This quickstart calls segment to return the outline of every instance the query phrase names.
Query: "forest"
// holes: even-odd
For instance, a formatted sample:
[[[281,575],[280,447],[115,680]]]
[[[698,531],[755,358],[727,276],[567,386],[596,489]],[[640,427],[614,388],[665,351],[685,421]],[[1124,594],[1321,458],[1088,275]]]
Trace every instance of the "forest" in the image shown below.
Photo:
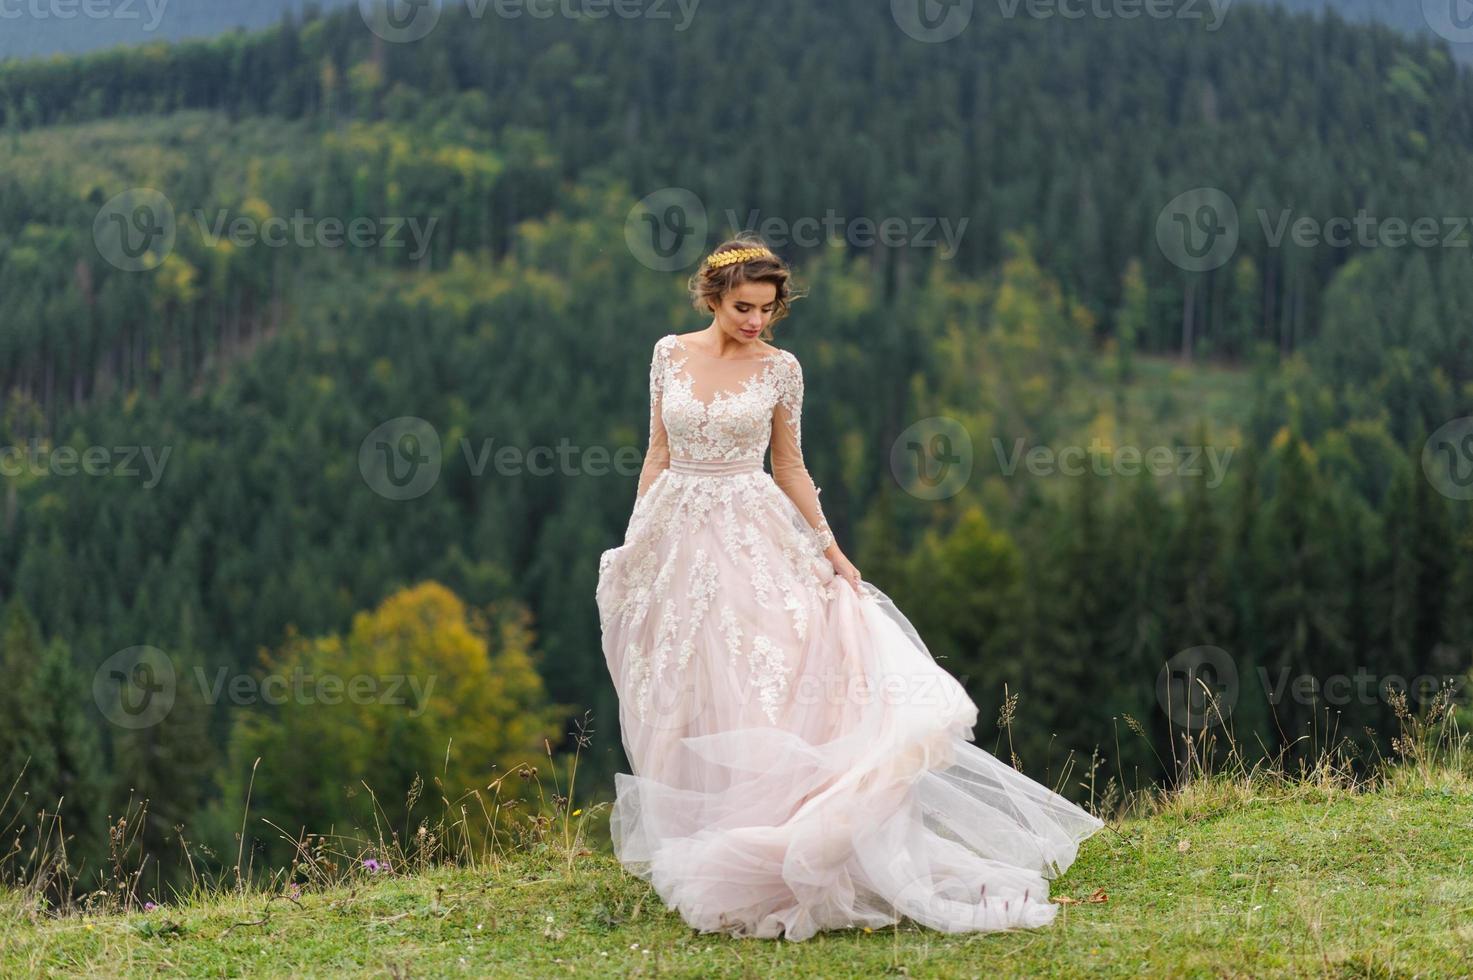
[[[1125,789],[1173,779],[1182,725],[1158,688],[1169,666],[1224,651],[1234,671],[1231,722],[1239,741],[1307,756],[1343,738],[1366,758],[1390,751],[1391,708],[1383,696],[1332,697],[1328,678],[1465,681],[1473,656],[1473,78],[1440,38],[1242,4],[1209,34],[1194,20],[1006,19],[983,9],[947,44],[915,41],[882,5],[802,0],[787,5],[704,6],[680,31],[667,19],[496,19],[448,9],[436,31],[408,45],[373,34],[355,10],[301,17],[259,32],[0,65],[0,358],[3,525],[0,767],[15,810],[63,807],[78,855],[105,860],[108,820],[148,799],[140,843],[173,876],[184,839],[204,864],[225,860],[248,799],[261,861],[291,852],[274,828],[361,827],[381,807],[390,825],[411,829],[424,809],[573,743],[569,732],[593,719],[579,788],[608,787],[623,760],[593,599],[599,553],[622,539],[646,436],[648,358],[658,336],[705,327],[684,296],[684,276],[706,249],[741,229],[766,233],[809,291],[776,335],[805,365],[804,449],[838,539],[984,709],[978,744],[994,749],[1001,711],[1023,719],[1002,748],[1028,773]],[[893,447],[939,418],[964,446],[970,476],[939,500],[894,466]],[[226,681],[316,672],[429,681],[332,709]],[[171,679],[172,710],[141,725],[102,695],[111,658],[142,648]],[[388,479],[374,452],[409,419],[436,472],[411,496]],[[501,449],[570,448],[553,472],[490,463]],[[636,243],[642,228],[679,239],[682,267]],[[1090,465],[1038,467],[1031,449]],[[671,199],[697,202],[667,223]]]

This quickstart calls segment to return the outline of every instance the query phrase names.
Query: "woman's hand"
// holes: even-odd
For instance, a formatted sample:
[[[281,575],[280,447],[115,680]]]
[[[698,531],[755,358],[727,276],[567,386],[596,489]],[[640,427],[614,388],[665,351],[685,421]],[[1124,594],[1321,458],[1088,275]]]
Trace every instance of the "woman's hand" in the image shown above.
[[[835,547],[833,554],[828,557],[836,575],[846,580],[858,595],[860,591],[859,586],[861,575],[859,571],[845,555]]]

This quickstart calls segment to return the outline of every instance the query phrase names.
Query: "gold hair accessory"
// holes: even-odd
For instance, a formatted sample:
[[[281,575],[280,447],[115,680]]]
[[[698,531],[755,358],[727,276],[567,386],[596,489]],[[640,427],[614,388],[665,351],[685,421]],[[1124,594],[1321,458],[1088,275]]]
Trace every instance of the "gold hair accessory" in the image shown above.
[[[722,268],[732,264],[741,263],[764,257],[776,257],[770,250],[764,247],[751,247],[749,248],[736,249],[714,254],[707,259],[707,267],[711,269]]]

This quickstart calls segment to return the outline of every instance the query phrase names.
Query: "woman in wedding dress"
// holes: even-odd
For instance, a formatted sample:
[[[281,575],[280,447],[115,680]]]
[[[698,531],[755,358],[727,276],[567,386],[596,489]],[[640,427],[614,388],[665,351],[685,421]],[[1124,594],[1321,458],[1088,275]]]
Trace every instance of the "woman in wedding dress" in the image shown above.
[[[864,580],[833,539],[800,448],[803,374],[795,355],[766,343],[769,327],[785,315],[791,298],[788,267],[758,239],[744,237],[722,244],[691,279],[692,298],[715,318],[705,330],[659,338],[650,365],[649,443],[624,543],[601,554],[596,596],[607,665],[617,690],[622,738],[633,773],[618,773],[610,826],[616,857],[699,932],[803,940],[822,930],[890,925],[903,917],[946,933],[1046,926],[1057,914],[1046,884],[1074,862],[1080,842],[1104,826],[1099,819],[971,743],[979,711],[959,682],[937,664],[914,629],[884,593]],[[771,474],[762,464],[770,444]]]

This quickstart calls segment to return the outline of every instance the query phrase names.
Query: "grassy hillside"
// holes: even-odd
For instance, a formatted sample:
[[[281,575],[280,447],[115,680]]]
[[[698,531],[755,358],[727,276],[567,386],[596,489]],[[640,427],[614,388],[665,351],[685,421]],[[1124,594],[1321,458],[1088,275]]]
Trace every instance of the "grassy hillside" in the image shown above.
[[[1256,782],[1208,781],[1152,815],[1113,825],[1086,843],[1077,862],[1051,891],[1081,901],[1063,908],[1054,928],[1036,932],[948,936],[906,924],[885,931],[822,934],[805,943],[743,941],[697,935],[607,854],[580,848],[568,863],[551,848],[519,853],[494,869],[430,869],[417,875],[362,871],[350,885],[283,898],[261,894],[196,901],[118,916],[28,922],[14,893],[0,900],[0,975],[148,975],[166,973],[319,976],[827,976],[896,974],[920,977],[1214,975],[1452,976],[1473,971],[1473,871],[1466,842],[1473,819],[1473,783],[1445,770],[1358,793],[1305,781],[1273,789]]]

